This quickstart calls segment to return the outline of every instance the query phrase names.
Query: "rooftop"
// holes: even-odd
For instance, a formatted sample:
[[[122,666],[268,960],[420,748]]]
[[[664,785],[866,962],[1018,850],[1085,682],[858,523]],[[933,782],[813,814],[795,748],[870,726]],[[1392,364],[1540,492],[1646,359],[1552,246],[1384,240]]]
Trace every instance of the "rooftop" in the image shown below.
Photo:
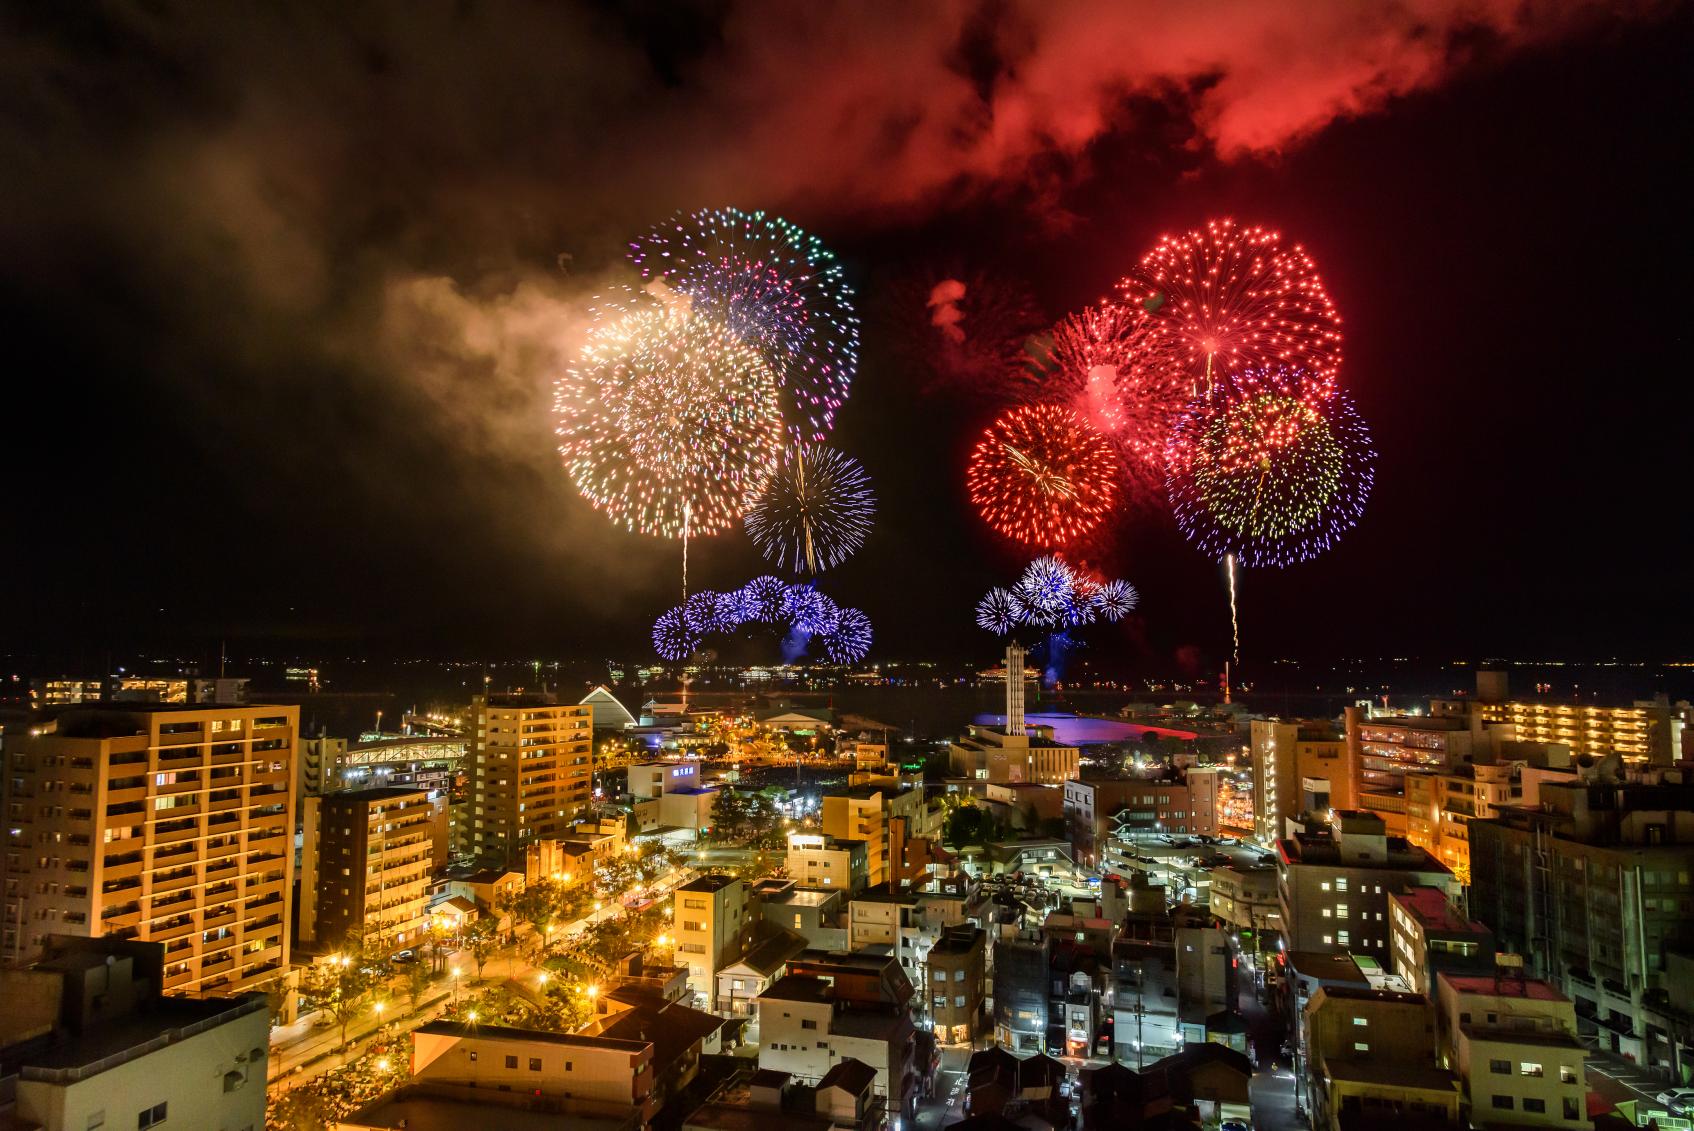
[[[1390,898],[1398,902],[1416,919],[1426,932],[1440,932],[1458,934],[1488,934],[1488,928],[1479,922],[1467,920],[1460,915],[1441,889],[1427,886],[1412,886],[1401,892],[1390,894]]]
[[[1458,1089],[1457,1081],[1446,1071],[1427,1064],[1409,1063],[1402,1060],[1387,1060],[1340,1058],[1325,1057],[1323,1070],[1334,1080],[1370,1085],[1414,1088],[1427,1091],[1452,1092]]]
[[[405,1129],[409,1131],[462,1131],[466,1128],[497,1126],[504,1131],[555,1131],[565,1125],[576,1131],[624,1131],[632,1125],[628,1116],[599,1116],[573,1111],[566,1117],[556,1110],[530,1109],[534,1097],[483,1090],[481,1095],[443,1085],[409,1085],[378,1099],[336,1125],[350,1128]]]
[[[172,996],[153,999],[146,1007],[127,1017],[106,1020],[40,1054],[28,1058],[21,1071],[24,1078],[78,1080],[87,1078],[169,1044],[174,1044],[267,1008],[263,995],[249,995],[238,998],[195,999]]]
[[[1498,997],[1559,1002],[1569,1001],[1567,997],[1549,983],[1538,979],[1509,977],[1498,978],[1490,975],[1456,975],[1446,972],[1442,972],[1437,975],[1439,981],[1449,984],[1459,993]]]
[[[915,893],[893,893],[886,882],[867,888],[853,898],[853,902],[880,903],[891,903],[905,905],[914,905],[919,901]]]
[[[714,893],[738,881],[734,875],[719,873],[715,873],[701,876],[676,889],[680,892],[691,892]]]
[[[818,1088],[839,1087],[853,1094],[860,1094],[874,1082],[877,1072],[864,1062],[852,1057],[846,1057],[835,1064],[819,1081]]]
[[[1298,975],[1332,983],[1350,984],[1362,988],[1369,987],[1368,978],[1359,968],[1351,955],[1345,953],[1335,954],[1326,952],[1290,951],[1287,955],[1288,964]]]
[[[833,1125],[833,1120],[826,1116],[796,1110],[754,1107],[747,1105],[713,1101],[702,1105],[685,1119],[689,1127],[708,1127],[718,1131],[828,1131]],[[560,1124],[552,1123],[549,1127],[558,1128]]]
[[[599,1036],[589,1036],[440,1020],[418,1027],[414,1032],[427,1035],[451,1036],[463,1039],[502,1040],[555,1044],[570,1047],[596,1048],[627,1051],[633,1054],[642,1052],[650,1042]]]

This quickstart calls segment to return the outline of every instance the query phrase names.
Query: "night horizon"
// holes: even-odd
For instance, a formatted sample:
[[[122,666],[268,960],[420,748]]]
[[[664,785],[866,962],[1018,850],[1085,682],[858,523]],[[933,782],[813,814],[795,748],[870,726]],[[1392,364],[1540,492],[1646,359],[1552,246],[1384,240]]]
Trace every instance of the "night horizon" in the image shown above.
[[[992,150],[966,130],[928,151],[888,145],[888,180],[866,179],[858,136],[763,185],[738,134],[691,123],[689,165],[655,179],[648,154],[630,154],[630,193],[581,118],[623,121],[652,144],[665,130],[631,101],[645,87],[665,104],[733,102],[745,92],[721,69],[758,29],[777,41],[801,28],[698,8],[686,29],[539,19],[534,38],[584,36],[633,51],[617,106],[571,84],[529,105],[528,127],[563,147],[539,154],[511,122],[485,137],[407,124],[393,96],[433,77],[422,27],[317,28],[330,88],[365,111],[331,119],[265,39],[200,13],[143,22],[17,19],[26,107],[3,143],[33,175],[11,185],[4,281],[21,337],[17,426],[1,457],[19,502],[5,638],[16,652],[215,650],[218,641],[414,655],[642,656],[647,623],[677,601],[678,545],[620,530],[583,503],[556,462],[547,405],[585,301],[633,274],[622,245],[679,210],[728,205],[786,216],[837,254],[861,318],[861,362],[830,442],[865,465],[879,508],[863,550],[828,573],[824,588],[875,622],[871,659],[993,657],[1001,645],[972,623],[977,598],[1014,578],[1032,554],[996,537],[969,505],[963,465],[977,434],[1016,397],[939,365],[923,337],[933,284],[956,277],[1035,333],[1103,297],[1157,238],[1222,216],[1275,229],[1310,252],[1340,313],[1347,355],[1341,379],[1375,440],[1376,482],[1358,525],[1313,561],[1241,572],[1242,672],[1272,658],[1377,655],[1686,659],[1687,616],[1642,595],[1669,591],[1691,546],[1666,499],[1679,474],[1684,384],[1673,379],[1689,290],[1671,266],[1692,231],[1674,188],[1688,172],[1686,147],[1639,106],[1687,102],[1685,9],[1633,19],[1587,13],[1534,31],[1487,16],[1434,31],[1444,48],[1385,24],[1424,65],[1327,101],[1267,103],[1255,55],[1275,22],[1216,43],[1217,70],[1122,66],[1123,90],[1060,136],[1016,117],[1075,43],[1073,26],[963,19],[937,76],[962,82],[986,119],[1021,123]],[[1134,670],[1219,669],[1231,650],[1224,568],[1184,542],[1160,497],[1133,499],[1078,557],[1140,590],[1141,606],[1120,624],[1091,628],[1086,653]],[[768,569],[740,530],[693,540],[692,585],[729,589]],[[467,14],[457,74],[477,74],[514,28]],[[548,190],[549,173],[593,152],[599,182]],[[123,57],[121,99],[96,60]],[[729,649],[749,663],[779,659],[776,646]],[[463,130],[493,109],[469,96]],[[510,98],[527,89],[521,70],[502,81]]]

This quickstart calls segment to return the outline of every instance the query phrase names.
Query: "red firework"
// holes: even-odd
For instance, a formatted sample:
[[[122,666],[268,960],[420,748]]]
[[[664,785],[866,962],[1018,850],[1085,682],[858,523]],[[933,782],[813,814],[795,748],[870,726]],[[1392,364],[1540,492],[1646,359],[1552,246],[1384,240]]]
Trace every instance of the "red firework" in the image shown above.
[[[1173,351],[1151,315],[1140,305],[1105,301],[1064,319],[1052,331],[1047,396],[1074,409],[1110,442],[1119,456],[1132,498],[1145,500],[1154,496],[1163,477],[1164,450],[1174,421],[1189,400],[1190,382],[1181,369],[1182,356]]]
[[[1072,408],[1051,404],[1034,404],[1008,410],[986,430],[972,452],[966,475],[970,499],[990,526],[1011,539],[1042,548],[1061,548],[1096,527],[1118,502],[1121,465],[1107,440]]]
[[[1341,363],[1340,318],[1317,273],[1314,262],[1299,244],[1285,244],[1279,233],[1255,226],[1243,228],[1226,219],[1208,222],[1206,229],[1163,238],[1119,288],[1125,301],[1138,304],[1152,315],[1155,331],[1198,393],[1210,392],[1217,369],[1224,373],[1282,365],[1303,369],[1331,388]]]

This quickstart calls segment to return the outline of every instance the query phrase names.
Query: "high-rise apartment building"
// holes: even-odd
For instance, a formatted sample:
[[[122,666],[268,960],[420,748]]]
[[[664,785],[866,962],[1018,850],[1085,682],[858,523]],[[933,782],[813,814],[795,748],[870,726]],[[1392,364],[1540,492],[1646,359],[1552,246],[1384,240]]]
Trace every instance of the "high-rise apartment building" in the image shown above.
[[[1669,764],[1682,755],[1682,734],[1689,715],[1688,703],[1671,704],[1666,696],[1654,700],[1636,701],[1626,706],[1533,702],[1521,700],[1476,704],[1479,715],[1490,722],[1510,724],[1519,740],[1566,744],[1575,755],[1602,758],[1615,753],[1628,763]]]
[[[426,922],[429,881],[435,866],[434,847],[437,808],[426,791],[399,787],[377,787],[308,798],[303,833],[299,919],[299,940],[330,950],[356,940],[368,954],[385,954],[417,943]]]
[[[1688,1023],[1685,960],[1694,941],[1694,785],[1649,780],[1636,782],[1542,784],[1539,810],[1509,809],[1470,824],[1472,879],[1469,912],[1492,927],[1502,949],[1522,954],[1532,974],[1549,980],[1574,1001],[1577,1012],[1595,1024],[1602,1047],[1682,1077],[1694,1037]]]
[[[1250,726],[1250,747],[1253,771],[1253,803],[1255,838],[1267,846],[1287,834],[1288,821],[1309,809],[1350,808],[1355,804],[1354,781],[1346,742],[1330,723],[1314,720],[1253,720]]]
[[[226,994],[261,986],[287,969],[292,878],[293,778],[298,708],[290,706],[174,706],[158,704],[105,704],[70,708],[42,718],[26,731],[6,736],[4,898],[0,951],[7,962],[24,961],[39,953],[48,935],[114,935],[165,944],[163,990],[176,994]]]
[[[564,837],[576,812],[590,801],[592,770],[592,706],[557,704],[549,694],[496,694],[473,699],[471,740],[466,764],[467,792],[463,815],[457,824],[459,852],[477,859],[509,867],[522,867],[525,848],[532,840]]]
[[[866,846],[866,885],[872,887],[885,884],[888,878],[884,796],[882,789],[872,786],[859,786],[823,796],[821,803],[821,830],[824,836],[840,841],[864,841]]]
[[[1568,747],[1536,743],[1501,742],[1502,760],[1464,764],[1446,772],[1410,771],[1403,778],[1407,840],[1431,852],[1466,886],[1470,881],[1469,825],[1472,820],[1492,818],[1504,807],[1538,807],[1540,784],[1550,781],[1574,780],[1577,772],[1571,767]],[[1535,761],[1511,760],[1519,750],[1534,752]]]

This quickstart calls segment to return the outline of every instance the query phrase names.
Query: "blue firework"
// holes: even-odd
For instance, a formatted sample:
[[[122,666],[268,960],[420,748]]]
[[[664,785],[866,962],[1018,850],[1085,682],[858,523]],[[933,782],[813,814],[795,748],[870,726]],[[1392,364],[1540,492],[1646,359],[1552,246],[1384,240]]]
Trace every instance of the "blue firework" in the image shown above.
[[[1021,621],[1020,605],[1013,593],[1005,589],[997,587],[990,590],[977,605],[977,623],[984,629],[998,635],[1006,634]]]
[[[823,646],[826,657],[832,662],[839,664],[855,663],[867,654],[872,641],[872,626],[869,618],[860,609],[848,608],[840,611],[835,629],[823,637]]]
[[[1118,579],[1103,584],[1094,594],[1094,603],[1099,611],[1099,615],[1105,620],[1115,622],[1137,607],[1140,595],[1133,585],[1124,580]]]
[[[784,616],[796,628],[811,635],[824,636],[835,630],[840,617],[840,610],[832,600],[811,586],[796,585],[789,588],[784,604]]]
[[[656,652],[664,659],[674,661],[685,659],[697,649],[699,644],[699,635],[689,627],[680,608],[674,607],[657,617],[652,630],[652,638]]]

